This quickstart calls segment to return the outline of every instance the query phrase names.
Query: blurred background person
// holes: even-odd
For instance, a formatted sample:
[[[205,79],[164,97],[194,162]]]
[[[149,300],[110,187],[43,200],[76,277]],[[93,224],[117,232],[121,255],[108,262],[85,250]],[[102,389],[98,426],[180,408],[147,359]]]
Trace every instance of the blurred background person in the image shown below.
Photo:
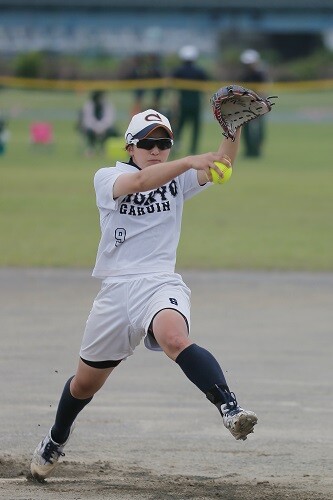
[[[125,74],[124,78],[135,80],[158,79],[163,78],[163,75],[161,58],[158,54],[153,52],[151,53],[139,54],[134,57],[130,69]],[[145,108],[157,109],[161,109],[161,101],[163,90],[163,88],[154,88],[150,90],[143,87],[134,89],[134,102],[131,109],[131,115],[139,113]],[[144,99],[147,92],[150,93],[151,98],[149,102],[144,104]]]
[[[268,72],[263,62],[259,53],[256,50],[248,49],[241,53],[240,59],[242,66],[241,80],[244,84],[249,83],[249,87],[263,96],[263,92],[254,84],[261,84],[269,81]],[[244,148],[244,155],[247,157],[257,157],[261,156],[266,132],[266,117],[263,116],[242,126],[242,133]]]
[[[86,151],[86,155],[91,155],[95,152],[102,151],[106,140],[111,137],[117,137],[118,133],[115,126],[116,116],[116,112],[114,107],[106,98],[105,92],[101,90],[96,90],[91,92],[89,98],[84,104],[79,114],[79,122],[78,126],[79,130],[83,135],[85,139],[87,147]]]
[[[6,148],[6,144],[9,138],[9,133],[7,128],[7,124],[5,118],[0,114],[0,155],[3,155],[5,152]]]
[[[185,124],[189,125],[191,129],[189,154],[196,154],[201,130],[202,114],[202,91],[196,90],[180,89],[178,93],[175,113],[176,115],[176,135],[180,140]],[[195,81],[203,81],[208,80],[208,75],[197,63],[199,53],[197,47],[190,45],[186,45],[181,48],[179,52],[179,56],[181,63],[174,71],[172,75],[174,78]]]

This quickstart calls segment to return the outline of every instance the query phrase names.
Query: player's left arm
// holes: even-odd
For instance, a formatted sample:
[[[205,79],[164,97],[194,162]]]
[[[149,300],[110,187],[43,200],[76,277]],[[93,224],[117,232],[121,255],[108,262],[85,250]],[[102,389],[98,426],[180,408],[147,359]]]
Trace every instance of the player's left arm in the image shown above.
[[[226,138],[222,141],[218,150],[218,153],[228,157],[230,158],[231,165],[233,166],[237,156],[239,150],[241,133],[241,127],[237,129],[235,139],[233,142],[230,138]]]
[[[229,166],[233,166],[237,156],[239,150],[241,131],[240,127],[236,132],[235,140],[233,141],[228,138],[224,138],[221,143],[218,150],[218,154],[222,156],[221,162]],[[203,185],[209,181],[211,181],[211,178],[208,178],[206,171],[202,170],[198,170],[197,175],[199,184]]]

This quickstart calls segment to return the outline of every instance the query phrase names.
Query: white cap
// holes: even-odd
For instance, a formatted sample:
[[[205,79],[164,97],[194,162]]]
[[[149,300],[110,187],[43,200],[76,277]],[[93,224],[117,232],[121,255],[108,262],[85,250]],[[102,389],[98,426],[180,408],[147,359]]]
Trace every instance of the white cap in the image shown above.
[[[199,54],[198,50],[195,46],[191,45],[186,45],[181,48],[179,52],[179,56],[182,60],[189,61],[193,61],[197,59]]]
[[[173,138],[173,134],[169,120],[162,114],[152,109],[147,110],[133,116],[126,131],[125,136],[126,143],[129,144],[131,143],[132,139],[142,139],[146,137],[151,132],[157,128],[161,127],[165,129],[168,133],[171,139]]]
[[[256,50],[250,49],[246,49],[241,55],[240,59],[243,64],[252,64],[257,62],[260,60],[260,56],[258,52]]]

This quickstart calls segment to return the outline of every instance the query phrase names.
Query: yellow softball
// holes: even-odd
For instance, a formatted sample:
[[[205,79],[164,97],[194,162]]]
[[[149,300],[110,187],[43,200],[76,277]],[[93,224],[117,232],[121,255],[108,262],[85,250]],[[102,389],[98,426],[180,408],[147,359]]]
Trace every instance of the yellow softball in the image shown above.
[[[220,177],[216,171],[212,169],[210,169],[212,177],[212,180],[214,184],[222,184],[227,182],[230,178],[232,174],[232,167],[216,161],[216,162],[213,163],[223,172],[223,177]]]

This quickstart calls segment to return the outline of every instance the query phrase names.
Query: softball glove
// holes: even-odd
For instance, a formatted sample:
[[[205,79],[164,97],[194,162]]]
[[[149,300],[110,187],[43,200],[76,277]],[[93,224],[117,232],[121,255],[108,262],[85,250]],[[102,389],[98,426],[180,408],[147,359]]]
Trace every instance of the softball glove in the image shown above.
[[[222,129],[222,134],[226,137],[235,140],[236,130],[244,124],[265,114],[271,111],[272,107],[275,103],[270,101],[278,96],[273,96],[265,98],[261,97],[253,91],[238,85],[230,85],[220,89],[212,95],[210,101],[213,109],[213,113],[216,119],[219,123]]]

